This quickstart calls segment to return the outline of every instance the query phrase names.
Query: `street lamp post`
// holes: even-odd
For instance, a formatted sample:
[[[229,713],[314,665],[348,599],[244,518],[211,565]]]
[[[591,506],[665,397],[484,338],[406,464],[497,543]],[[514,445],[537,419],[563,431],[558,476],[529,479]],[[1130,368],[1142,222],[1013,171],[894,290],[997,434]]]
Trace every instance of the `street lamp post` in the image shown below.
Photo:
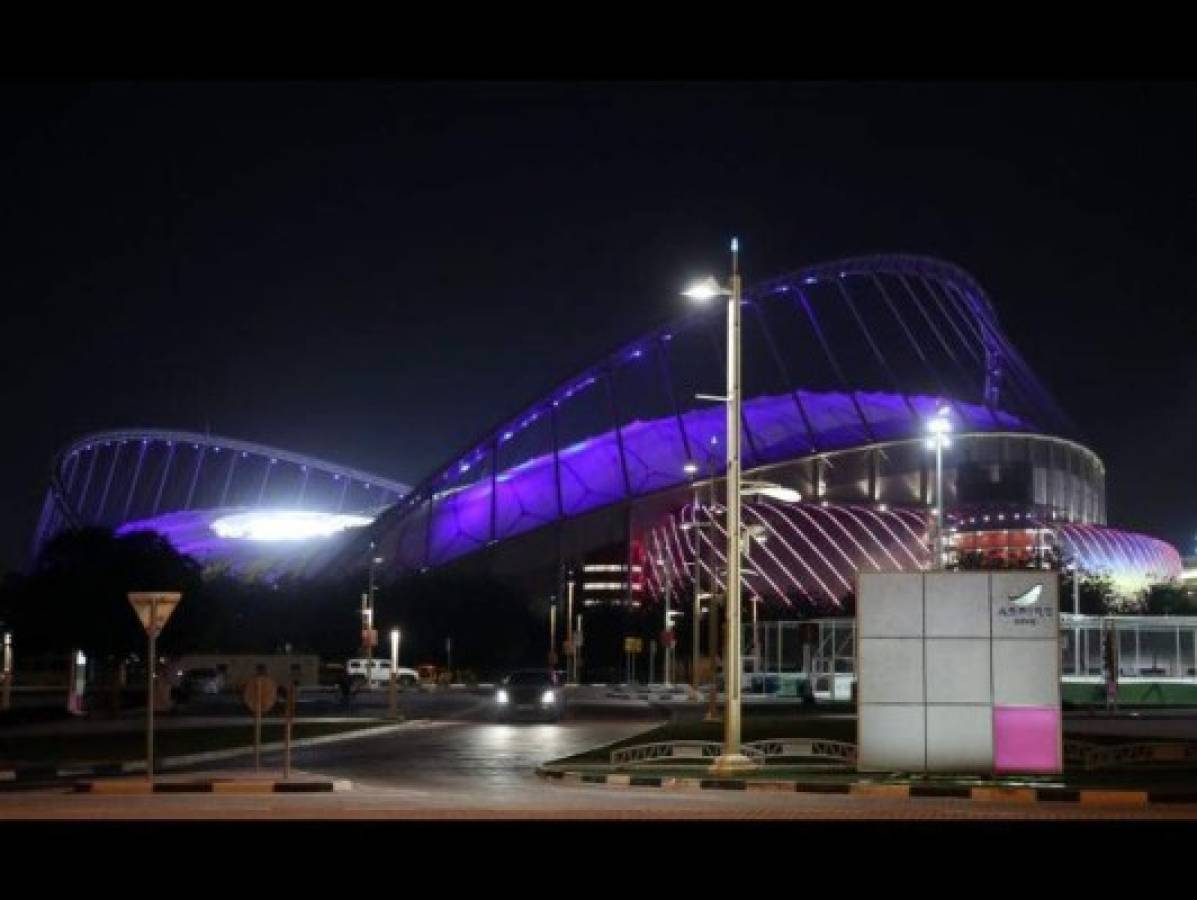
[[[0,671],[0,679],[2,679],[2,695],[0,695],[0,709],[7,710],[11,707],[11,690],[13,678],[13,661],[12,638],[11,632],[5,631],[3,635],[3,665]]]
[[[567,683],[575,685],[577,676],[577,650],[575,642],[573,614],[574,582],[573,573],[570,571],[567,583],[567,616],[566,627],[567,633],[566,637],[569,651],[567,659]]]
[[[374,615],[375,583],[375,566],[383,562],[383,558],[372,555],[369,569],[369,577],[368,592],[363,598],[363,642],[367,664],[366,669],[366,685],[368,689],[372,681],[373,659],[373,647],[375,636],[373,627]],[[376,544],[371,542],[370,546],[372,554]]]
[[[550,604],[549,638],[548,661],[550,669],[555,671],[557,666],[557,657],[555,647],[556,621],[556,599],[554,598]]]
[[[757,607],[761,601],[761,597],[753,595],[750,599],[752,610],[752,634],[753,656],[753,670],[754,674],[759,675],[760,669],[760,647],[758,627],[758,612]]]
[[[926,448],[935,450],[936,462],[935,515],[934,568],[941,570],[945,567],[946,559],[943,522],[944,516],[943,471],[943,450],[951,445],[950,437],[952,426],[948,407],[942,406],[934,417],[928,421],[926,427],[930,436],[926,439]]]
[[[389,704],[389,715],[391,719],[398,719],[398,714],[397,698],[398,666],[399,646],[401,635],[399,628],[393,628],[390,633],[391,649],[391,670]]]
[[[691,299],[702,301],[721,296],[728,296],[727,349],[726,479],[727,483],[727,618],[725,664],[727,707],[724,723],[724,752],[715,760],[712,769],[723,774],[751,767],[751,762],[741,751],[741,697],[740,572],[741,568],[740,493],[741,371],[740,360],[741,314],[741,278],[738,262],[738,239],[731,240],[732,269],[730,286],[724,288],[713,277],[685,292]]]
[[[690,677],[690,684],[693,695],[698,697],[698,688],[697,673],[699,658],[699,636],[701,620],[700,594],[701,590],[700,552],[701,544],[696,542],[701,539],[701,535],[696,535],[695,551],[694,553],[693,606]],[[684,469],[685,473],[692,481],[698,470],[697,464],[691,461],[685,464]],[[699,501],[697,487],[694,492],[695,523],[697,516]]]

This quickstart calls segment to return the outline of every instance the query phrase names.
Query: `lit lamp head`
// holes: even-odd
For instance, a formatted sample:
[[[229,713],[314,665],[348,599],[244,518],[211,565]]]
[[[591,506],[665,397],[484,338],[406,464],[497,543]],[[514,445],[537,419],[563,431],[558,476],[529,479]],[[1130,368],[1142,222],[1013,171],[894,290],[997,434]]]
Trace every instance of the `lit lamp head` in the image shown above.
[[[743,483],[741,489],[742,494],[746,496],[756,495],[766,497],[784,503],[798,503],[802,499],[799,491],[784,486],[766,482],[755,482],[749,481]]]
[[[708,276],[690,285],[682,294],[688,298],[697,302],[706,302],[720,296],[730,296],[730,291],[724,287],[712,276]]]
[[[688,461],[684,465],[683,470],[687,476],[692,476],[698,473],[699,468],[696,462]]]
[[[946,406],[940,408],[935,416],[927,421],[926,428],[929,435],[926,441],[927,449],[946,448],[950,446],[950,435],[952,431],[952,423],[950,417],[950,411]]]

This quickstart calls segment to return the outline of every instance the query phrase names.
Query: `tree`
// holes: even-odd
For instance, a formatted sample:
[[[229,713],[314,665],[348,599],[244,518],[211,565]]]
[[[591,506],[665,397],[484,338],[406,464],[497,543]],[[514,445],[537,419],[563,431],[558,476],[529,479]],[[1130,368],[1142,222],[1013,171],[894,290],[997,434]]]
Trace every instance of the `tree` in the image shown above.
[[[1152,615],[1186,615],[1194,613],[1197,609],[1192,593],[1180,584],[1173,582],[1157,584],[1150,586],[1144,595],[1144,604],[1146,613]]]

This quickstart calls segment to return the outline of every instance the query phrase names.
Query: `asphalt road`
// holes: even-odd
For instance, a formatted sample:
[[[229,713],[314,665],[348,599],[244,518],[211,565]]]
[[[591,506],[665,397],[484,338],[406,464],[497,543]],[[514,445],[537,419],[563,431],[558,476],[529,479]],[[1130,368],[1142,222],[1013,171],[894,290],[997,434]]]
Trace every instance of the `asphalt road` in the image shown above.
[[[599,695],[575,705],[563,723],[509,724],[493,721],[493,701],[488,695],[444,692],[403,697],[408,718],[422,717],[398,732],[337,744],[296,750],[292,763],[297,771],[350,780],[354,789],[330,794],[235,796],[165,794],[123,797],[70,793],[62,789],[0,794],[0,819],[217,818],[594,819],[1197,819],[1197,806],[1105,807],[1063,803],[1020,805],[957,800],[908,799],[730,791],[680,791],[643,788],[574,785],[540,779],[534,772],[540,763],[633,735],[654,726],[653,712],[633,706],[603,703]],[[221,766],[226,775],[245,767],[246,760],[239,758]],[[280,754],[266,755],[263,766],[281,770]]]

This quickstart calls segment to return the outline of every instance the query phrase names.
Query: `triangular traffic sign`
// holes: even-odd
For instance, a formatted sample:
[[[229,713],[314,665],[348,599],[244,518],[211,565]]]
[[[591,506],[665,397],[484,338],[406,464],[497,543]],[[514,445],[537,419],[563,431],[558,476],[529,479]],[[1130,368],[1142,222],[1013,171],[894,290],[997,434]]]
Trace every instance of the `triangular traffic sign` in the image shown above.
[[[134,592],[128,594],[128,598],[147,633],[159,634],[171,616],[181,599],[181,593],[173,592]]]

